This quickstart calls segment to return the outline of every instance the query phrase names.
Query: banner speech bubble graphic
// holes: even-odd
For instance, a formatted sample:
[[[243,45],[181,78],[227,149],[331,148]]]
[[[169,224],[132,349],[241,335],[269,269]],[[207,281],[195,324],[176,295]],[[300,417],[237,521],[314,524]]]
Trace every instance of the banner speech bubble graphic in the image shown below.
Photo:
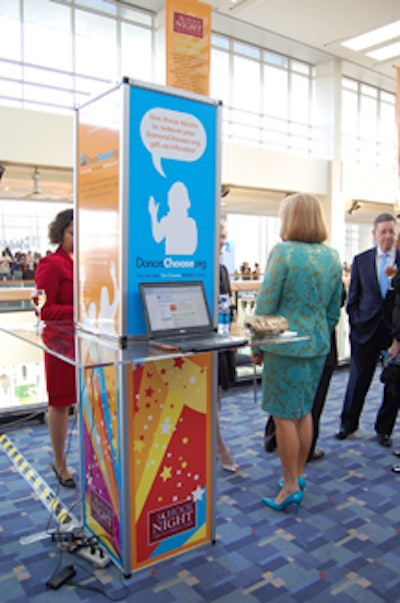
[[[140,123],[140,135],[144,145],[152,156],[154,167],[162,176],[166,177],[161,164],[161,159],[171,159],[179,161],[193,162],[199,159],[204,152],[206,145],[206,132],[201,122],[194,116],[190,114],[158,107],[154,107],[145,113]]]

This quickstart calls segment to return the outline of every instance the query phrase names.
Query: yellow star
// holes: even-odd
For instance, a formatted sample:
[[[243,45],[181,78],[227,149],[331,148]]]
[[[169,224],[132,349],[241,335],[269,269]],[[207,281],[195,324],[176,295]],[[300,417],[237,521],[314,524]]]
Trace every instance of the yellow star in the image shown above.
[[[162,474],[161,472],[160,476],[163,480],[165,482],[172,477],[172,467],[170,467],[164,466],[163,469]]]
[[[186,437],[185,436],[182,440],[182,443],[186,445],[188,443],[189,439]]]
[[[187,468],[187,462],[185,461],[181,463],[181,467],[184,469]]]
[[[135,440],[134,443],[133,447],[134,451],[139,452],[141,452],[145,446],[144,442],[141,440]]]

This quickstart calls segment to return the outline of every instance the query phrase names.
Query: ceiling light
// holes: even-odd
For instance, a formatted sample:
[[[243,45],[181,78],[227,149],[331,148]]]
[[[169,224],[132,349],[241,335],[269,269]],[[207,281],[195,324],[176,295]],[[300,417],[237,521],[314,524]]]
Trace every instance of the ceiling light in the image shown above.
[[[400,37],[400,20],[398,20],[382,27],[370,31],[345,41],[340,44],[355,51],[363,50],[390,40],[394,38]]]
[[[370,52],[366,53],[366,55],[378,61],[382,61],[398,56],[400,53],[400,41],[392,44],[382,47]]]
[[[37,195],[41,192],[39,184],[39,171],[37,167],[36,166],[32,177],[33,179],[33,187],[32,194]]]
[[[362,208],[363,204],[363,203],[357,200],[352,200],[354,201],[351,201],[350,205],[347,211],[348,214],[351,215],[356,211],[357,211]]]
[[[223,198],[227,196],[231,191],[230,187],[227,185],[223,184],[221,187],[221,197]]]

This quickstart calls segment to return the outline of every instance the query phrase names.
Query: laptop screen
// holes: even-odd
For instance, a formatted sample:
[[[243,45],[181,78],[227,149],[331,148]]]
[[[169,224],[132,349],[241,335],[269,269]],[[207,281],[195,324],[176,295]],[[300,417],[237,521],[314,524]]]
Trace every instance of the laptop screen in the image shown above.
[[[150,337],[176,334],[209,332],[213,330],[203,283],[199,281],[186,282],[178,281],[176,282],[140,283],[140,291],[148,333]]]

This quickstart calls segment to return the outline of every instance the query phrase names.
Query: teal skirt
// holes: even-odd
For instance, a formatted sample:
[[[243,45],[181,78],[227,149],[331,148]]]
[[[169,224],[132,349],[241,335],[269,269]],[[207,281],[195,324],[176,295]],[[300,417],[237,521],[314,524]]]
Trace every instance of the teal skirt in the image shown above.
[[[311,358],[303,358],[279,356],[264,352],[263,357],[262,390],[262,408],[271,415],[279,418],[296,419],[304,417],[311,411],[314,399],[325,361],[325,355]]]

